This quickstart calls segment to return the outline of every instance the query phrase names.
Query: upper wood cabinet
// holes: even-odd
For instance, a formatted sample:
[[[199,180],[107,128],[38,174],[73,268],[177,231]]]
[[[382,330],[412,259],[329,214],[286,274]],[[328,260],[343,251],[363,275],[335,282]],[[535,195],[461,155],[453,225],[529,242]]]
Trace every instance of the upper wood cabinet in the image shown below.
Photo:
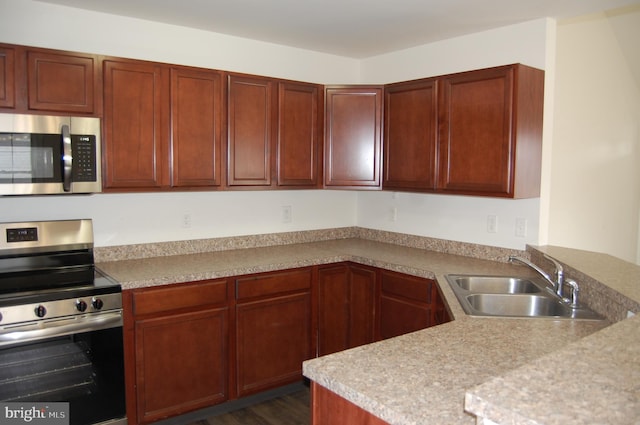
[[[434,190],[436,185],[438,111],[437,104],[437,79],[427,79],[423,80],[392,84],[385,86],[384,168],[383,187],[387,189],[414,190]]]
[[[19,113],[42,112],[50,112],[58,114],[92,115],[96,116],[101,113],[101,90],[99,82],[100,70],[97,55],[10,45],[0,45],[0,108],[7,108]]]
[[[223,137],[224,97],[224,78],[222,73],[214,71],[186,69],[173,67],[171,73],[171,187],[207,187],[220,186],[222,182],[223,159],[221,150]]]
[[[230,75],[228,86],[228,149],[227,184],[231,187],[275,187],[304,188],[319,186],[320,151],[321,105],[322,98],[320,86],[314,84],[284,81],[254,76],[238,75]]]
[[[276,110],[275,84],[271,79],[252,76],[229,75],[228,80],[228,145],[227,182],[229,186],[270,186],[272,179],[271,153],[273,149],[275,116]]]
[[[387,85],[385,89],[384,189],[516,198],[538,197],[540,188],[544,75],[543,71],[517,64]]]
[[[520,198],[538,197],[540,189],[544,78],[543,71],[518,64],[461,73],[443,77],[440,81],[440,124],[438,188],[441,192],[503,197]]]
[[[382,86],[349,86],[347,87],[327,87],[325,95],[325,167],[324,174],[326,187],[335,188],[381,189],[380,171],[381,167],[381,131],[382,127],[383,91]]]
[[[15,48],[8,46],[0,45],[0,108],[15,108],[16,102],[16,82],[15,78],[16,74],[16,57]]]
[[[105,150],[104,185],[106,189],[123,190],[158,190],[200,188],[216,188],[222,185],[222,148],[224,105],[224,76],[221,72],[185,67],[171,67],[150,62],[105,60],[103,64],[104,74],[104,138]]]
[[[323,116],[322,111],[323,92],[321,85],[283,81],[278,84],[278,123],[276,168],[277,172],[277,185],[283,187],[298,187],[303,188],[316,187],[320,184],[321,172],[322,145],[321,140]]]
[[[329,86],[205,69],[0,43],[0,111],[20,113],[49,113],[103,117],[103,188],[107,191],[128,191],[329,188],[398,190],[512,198],[532,198],[540,195],[544,72],[521,64],[508,65],[379,86]]]
[[[104,115],[103,126],[105,154],[103,170],[104,185],[105,189],[134,189],[157,190],[168,186],[168,166],[169,152],[168,148],[169,126],[169,69],[161,65],[149,62],[105,60],[103,64],[104,92]]]
[[[79,114],[96,114],[96,101],[99,97],[99,66],[96,56],[70,53],[51,53],[40,50],[27,50],[28,100],[28,110],[63,112]]]

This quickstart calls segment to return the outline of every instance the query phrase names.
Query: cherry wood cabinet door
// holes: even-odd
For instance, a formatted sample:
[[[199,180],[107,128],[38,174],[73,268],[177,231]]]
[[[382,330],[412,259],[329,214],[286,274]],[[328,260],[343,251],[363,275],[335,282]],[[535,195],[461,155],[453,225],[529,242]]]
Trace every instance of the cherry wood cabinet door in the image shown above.
[[[222,169],[221,149],[223,132],[223,112],[224,76],[222,72],[189,69],[185,68],[171,68],[171,187],[208,187],[221,185]]]
[[[381,285],[377,323],[377,340],[385,339],[422,329],[449,321],[444,304],[438,291],[436,282],[429,279],[383,270],[381,274]]]
[[[99,97],[99,67],[96,56],[77,53],[54,53],[42,50],[27,50],[28,98],[28,110],[63,112],[82,114],[96,114],[96,101]]]
[[[274,95],[274,81],[267,78],[248,76],[230,75],[228,81],[228,144],[227,185],[232,186],[270,186],[272,182],[272,163],[271,158],[276,107],[275,106],[277,99]]]
[[[327,87],[325,91],[325,186],[332,187],[367,189],[380,189],[382,108],[382,87]]]
[[[375,325],[376,273],[375,269],[353,264],[338,264],[320,267],[318,271],[318,311],[319,315],[318,326],[318,355],[325,355],[373,342],[375,335]]]
[[[454,75],[443,79],[442,90],[443,105],[442,110],[442,126],[440,156],[440,188],[445,191],[462,191],[508,194],[512,180],[511,155],[511,126],[513,83],[513,72],[509,67]]]
[[[221,279],[177,284],[123,291],[127,413],[130,423],[145,424],[226,401],[229,396],[229,331],[230,323],[227,279]]]
[[[375,309],[377,273],[375,269],[355,264],[352,264],[350,268],[350,276],[351,280],[350,284],[350,319],[349,338],[350,348],[370,343],[374,341],[375,333]]]
[[[312,318],[311,291],[312,273],[310,268],[304,268],[237,278],[235,282],[237,299],[236,310],[236,390],[239,397],[298,381],[302,379],[302,362],[314,356],[314,345],[312,341]]]
[[[437,79],[427,79],[413,82],[392,84],[385,86],[385,110],[384,165],[383,188],[418,191],[434,191],[436,183],[437,145],[437,131],[438,127],[437,118]]]
[[[227,346],[226,342],[228,309],[224,308],[182,313],[140,320],[135,324],[137,392],[137,414],[139,423],[148,423],[221,402],[227,398],[227,376],[226,372]]]
[[[322,98],[321,85],[290,82],[279,82],[278,87],[278,128],[276,165],[278,186],[305,187],[317,187],[319,183],[319,175],[321,152],[320,136],[321,132],[322,112],[321,104]]]
[[[15,78],[16,56],[14,48],[7,46],[0,45],[0,108],[15,108],[16,104],[16,82]]]
[[[541,157],[541,143],[544,72],[519,65],[514,65],[474,71],[443,77],[440,92],[440,106],[439,190],[445,192],[503,197],[539,197]]]
[[[344,350],[349,348],[350,308],[349,298],[350,286],[350,279],[349,266],[344,264],[319,267],[318,273],[318,312],[319,316],[318,325],[318,355],[322,356]]]
[[[169,82],[168,69],[158,64],[135,61],[119,61],[107,60],[103,62],[104,94],[104,118],[103,123],[105,162],[103,169],[105,189],[135,189],[156,190],[168,186],[168,137],[169,133],[168,114],[168,86]]]

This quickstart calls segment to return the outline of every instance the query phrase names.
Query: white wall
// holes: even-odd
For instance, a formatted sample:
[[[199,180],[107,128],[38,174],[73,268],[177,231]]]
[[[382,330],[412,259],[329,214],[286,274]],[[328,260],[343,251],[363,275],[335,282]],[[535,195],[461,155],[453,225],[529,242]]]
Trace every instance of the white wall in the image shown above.
[[[356,226],[356,204],[354,194],[346,191],[307,190],[302,191],[208,192],[189,193],[185,192],[156,194],[102,194],[56,197],[47,196],[35,197],[0,198],[0,222],[52,219],[92,218],[94,222],[95,244],[101,246],[245,235]],[[287,224],[282,221],[282,206],[291,206],[293,220]],[[190,216],[191,226],[186,228],[182,223],[185,213]]]
[[[100,54],[242,72],[321,83],[345,82],[354,83],[359,80],[359,60],[309,51],[182,27],[129,18],[28,0],[0,0],[0,41],[9,43]]]
[[[536,243],[538,232],[538,222],[539,198],[521,200],[489,199],[473,197],[445,195],[423,195],[411,193],[383,191],[385,192],[359,192],[357,222],[359,226],[363,227],[480,244],[518,249],[524,249],[526,243]],[[526,234],[523,238],[515,235],[516,218],[526,219]],[[487,217],[494,214],[497,219],[496,233],[488,233]]]
[[[552,189],[550,195],[549,240],[550,244],[608,253],[623,259],[640,264],[638,223],[640,214],[640,85],[638,69],[632,67],[640,62],[640,7],[609,16],[603,13],[566,21],[558,25],[557,46],[554,141],[551,168]],[[619,39],[617,34],[624,34],[625,39]],[[633,47],[626,47],[633,40]]]
[[[365,59],[362,62],[362,81],[366,83],[384,83],[408,80],[431,76],[514,63],[521,63],[542,69],[546,67],[546,36],[549,26],[555,25],[554,21],[549,19],[540,19],[532,21],[441,41]]]

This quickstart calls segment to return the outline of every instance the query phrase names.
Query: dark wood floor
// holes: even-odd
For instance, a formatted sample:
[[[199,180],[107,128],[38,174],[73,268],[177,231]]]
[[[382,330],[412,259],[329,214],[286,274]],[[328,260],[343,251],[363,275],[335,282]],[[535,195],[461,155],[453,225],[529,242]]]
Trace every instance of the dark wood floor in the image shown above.
[[[308,387],[294,392],[233,411],[208,417],[205,419],[190,423],[190,425],[310,425],[310,410],[309,406],[310,400]]]

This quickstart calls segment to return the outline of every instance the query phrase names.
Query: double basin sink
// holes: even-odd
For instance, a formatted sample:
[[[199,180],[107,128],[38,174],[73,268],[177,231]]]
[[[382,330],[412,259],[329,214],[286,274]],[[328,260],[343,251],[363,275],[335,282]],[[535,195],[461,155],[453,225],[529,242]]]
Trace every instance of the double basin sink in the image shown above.
[[[604,320],[601,316],[586,307],[572,308],[547,288],[545,282],[536,278],[504,276],[490,276],[456,275],[452,274],[445,276],[467,315],[475,316],[516,317],[566,319],[593,320]]]

